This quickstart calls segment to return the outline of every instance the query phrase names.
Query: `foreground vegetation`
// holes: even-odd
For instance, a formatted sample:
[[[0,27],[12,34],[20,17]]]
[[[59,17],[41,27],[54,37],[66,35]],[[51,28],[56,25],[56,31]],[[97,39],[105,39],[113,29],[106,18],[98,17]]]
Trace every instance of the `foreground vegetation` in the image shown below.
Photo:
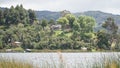
[[[59,58],[58,56],[59,60],[58,61],[60,63],[56,63],[56,61],[52,60],[53,59],[55,58],[51,58],[52,61],[52,62],[47,61],[43,62],[45,61],[42,62],[38,65],[34,65],[30,63],[28,63],[25,61],[18,61],[13,59],[0,57],[0,68],[71,68],[71,66],[66,63],[64,58],[61,53],[58,54]],[[72,63],[74,66],[74,68],[87,68],[85,67],[90,68],[120,68],[120,59],[119,61],[120,55],[118,54],[116,55],[112,54],[115,56],[110,55],[112,56],[106,56],[102,55],[104,56],[100,59],[101,58],[97,59],[95,59],[93,56],[94,60],[99,60],[100,61],[91,62],[87,62],[88,63],[84,66],[85,65],[81,64],[85,62],[79,63]],[[77,61],[79,61],[78,59]],[[87,61],[86,59],[85,63],[86,61]],[[92,63],[94,64],[91,64]]]
[[[118,27],[114,21],[114,19],[110,17],[111,18],[106,18],[105,22],[101,25],[102,29],[100,29],[97,31],[94,30],[95,26],[96,28],[96,22],[94,18],[89,16],[81,16],[77,17],[72,14],[72,13],[65,11],[61,12],[61,17],[56,21],[52,20],[54,19],[49,20],[49,21],[45,19],[39,20],[37,19],[35,14],[33,10],[29,9],[29,10],[24,9],[22,5],[18,5],[15,7],[11,6],[11,8],[5,8],[4,10],[0,9],[0,49],[4,50],[9,49],[13,49],[18,50],[16,49],[23,48],[19,50],[31,49],[42,50],[46,49],[51,50],[59,50],[57,49],[64,50],[68,49],[75,50],[82,50],[82,48],[87,48],[87,51],[94,51],[105,50],[120,51],[120,35],[118,32]],[[60,26],[58,27],[56,29],[56,26]]]
[[[93,66],[93,68],[120,68],[120,58],[119,60],[120,56],[120,55],[113,55],[115,56],[104,57],[101,59],[102,61],[98,63],[95,63]]]
[[[33,65],[29,64],[31,63],[24,62],[20,61],[22,62],[12,59],[8,58],[10,59],[6,58],[0,57],[0,68],[34,68]]]

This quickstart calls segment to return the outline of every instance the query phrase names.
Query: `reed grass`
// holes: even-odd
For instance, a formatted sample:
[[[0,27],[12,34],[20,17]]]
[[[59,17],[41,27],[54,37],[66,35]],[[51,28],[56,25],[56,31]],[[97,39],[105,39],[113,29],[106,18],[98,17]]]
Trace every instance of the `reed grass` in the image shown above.
[[[92,68],[120,68],[120,55],[118,53],[117,55],[113,54],[113,56],[104,57],[106,56],[102,57],[102,62],[101,60],[98,64],[98,62],[94,64]]]
[[[13,59],[12,60],[10,59],[6,59],[2,57],[0,57],[0,68],[115,68],[120,68],[120,55],[119,54],[115,55],[114,54],[111,56],[106,56],[108,57],[104,56],[102,57],[99,62],[96,62],[91,65],[90,66],[90,67],[89,66],[90,62],[89,62],[85,65],[89,65],[87,66],[83,66],[81,62],[81,64],[79,63],[72,63],[76,65],[74,67],[68,66],[66,62],[64,61],[66,61],[64,57],[63,57],[61,52],[58,52],[59,64],[56,64],[56,60],[55,62],[52,57],[50,59],[53,61],[49,63],[48,61],[43,62],[41,63],[42,65],[41,66],[37,65],[32,66],[34,65],[33,64],[25,62],[21,62]],[[77,61],[79,61],[78,59]]]
[[[33,68],[33,65],[29,63],[25,62],[21,62],[14,59],[8,59],[1,57],[0,58],[0,68]]]

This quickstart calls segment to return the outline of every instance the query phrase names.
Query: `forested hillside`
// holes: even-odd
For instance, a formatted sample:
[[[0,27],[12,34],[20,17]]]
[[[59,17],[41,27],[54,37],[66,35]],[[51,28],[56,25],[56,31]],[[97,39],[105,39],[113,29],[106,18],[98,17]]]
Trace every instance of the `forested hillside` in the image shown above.
[[[119,21],[120,23],[120,15],[116,15],[108,13],[106,13],[99,11],[86,11],[88,12],[79,13],[75,13],[76,17],[78,15],[85,15],[94,17],[96,21],[98,24],[99,25],[100,25],[109,17],[110,17],[114,18],[115,22],[119,25],[120,25]]]
[[[8,8],[1,9],[0,7],[0,49],[4,50],[9,49],[18,50],[18,51],[22,49],[23,50],[27,49],[46,50],[44,49],[53,50],[59,50],[57,49],[64,50],[70,49],[73,50],[82,50],[86,49],[86,51],[92,51],[111,50],[120,51],[120,34],[118,33],[119,27],[116,23],[114,17],[110,16],[111,17],[106,17],[103,19],[103,23],[100,26],[105,29],[100,29],[96,32],[94,31],[94,27],[95,29],[97,23],[95,18],[102,18],[101,15],[95,14],[95,16],[98,16],[94,18],[94,16],[77,14],[77,16],[67,11],[63,11],[59,13],[55,12],[44,11],[40,13],[38,11],[36,15],[35,11],[31,10],[32,9],[26,10],[22,5],[18,5],[15,7],[11,6],[8,10]],[[104,13],[103,17],[105,15]],[[36,16],[38,16],[39,14],[39,17]]]
[[[94,17],[96,21],[98,24],[99,25],[100,25],[109,17],[110,17],[114,18],[115,22],[119,25],[120,25],[119,20],[120,22],[120,15],[116,15],[108,13],[106,13],[99,11],[86,11],[86,12],[73,13],[75,16],[84,15],[90,16]],[[48,20],[52,19],[56,20],[61,16],[60,13],[61,12],[57,12],[45,11],[35,11],[36,15],[38,19],[42,19],[46,18]]]
[[[60,16],[60,12],[56,12],[46,11],[35,11],[35,13],[37,17],[39,20],[44,19],[50,20],[51,19],[57,20],[61,15]]]

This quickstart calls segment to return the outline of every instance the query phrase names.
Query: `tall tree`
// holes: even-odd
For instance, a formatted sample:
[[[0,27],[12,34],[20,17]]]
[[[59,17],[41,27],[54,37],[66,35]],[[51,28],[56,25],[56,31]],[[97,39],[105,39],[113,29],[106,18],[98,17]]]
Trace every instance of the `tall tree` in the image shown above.
[[[63,31],[65,27],[69,22],[66,17],[62,17],[58,19],[57,22],[62,25],[62,26]]]
[[[78,17],[76,24],[78,22],[80,26],[79,30],[81,39],[86,41],[90,41],[91,37],[92,39],[94,34],[93,31],[95,24],[95,19],[89,16],[82,16]]]
[[[28,11],[30,22],[31,23],[35,22],[33,21],[36,20],[36,16],[34,11],[30,9]]]
[[[4,17],[2,9],[0,7],[0,25],[4,24]]]
[[[20,17],[20,23],[24,23],[25,24],[29,23],[28,18],[29,16],[27,10],[24,9],[22,5],[20,5],[19,13]]]
[[[11,6],[9,10],[9,14],[7,15],[6,22],[7,26],[8,24],[12,24],[13,23],[15,18],[14,17],[14,13],[15,11],[13,6]]]
[[[43,30],[45,26],[46,27],[48,23],[49,22],[45,19],[43,19],[41,25],[43,28]]]
[[[97,32],[97,37],[98,41],[96,42],[98,47],[101,49],[110,49],[110,45],[109,40],[110,36],[105,30],[101,30]]]
[[[73,14],[67,14],[64,16],[68,19],[70,27],[73,28],[73,24],[76,18],[75,17]]]
[[[5,8],[4,13],[3,12],[5,20],[4,25],[7,24],[9,13],[10,13],[8,8]]]
[[[107,29],[109,33],[114,34],[116,34],[118,30],[118,27],[115,23],[113,18],[110,17],[108,18],[107,19],[102,25],[103,28]]]
[[[117,35],[118,27],[115,23],[113,18],[110,17],[108,18],[107,19],[103,24],[102,27],[106,29],[107,29],[108,33],[109,35],[110,33],[110,38],[109,38],[111,45],[111,49],[114,49],[117,41]]]
[[[82,16],[78,17],[78,23],[80,24],[81,32],[90,33],[88,32],[93,32],[93,27],[94,29],[95,23],[96,23],[94,18],[89,16]]]

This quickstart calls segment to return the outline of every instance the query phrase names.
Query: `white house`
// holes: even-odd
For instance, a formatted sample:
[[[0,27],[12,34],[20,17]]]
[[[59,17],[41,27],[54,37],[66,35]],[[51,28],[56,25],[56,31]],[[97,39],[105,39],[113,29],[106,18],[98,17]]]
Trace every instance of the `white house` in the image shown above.
[[[51,29],[56,30],[60,30],[62,26],[59,24],[55,25],[53,25],[52,24]]]

